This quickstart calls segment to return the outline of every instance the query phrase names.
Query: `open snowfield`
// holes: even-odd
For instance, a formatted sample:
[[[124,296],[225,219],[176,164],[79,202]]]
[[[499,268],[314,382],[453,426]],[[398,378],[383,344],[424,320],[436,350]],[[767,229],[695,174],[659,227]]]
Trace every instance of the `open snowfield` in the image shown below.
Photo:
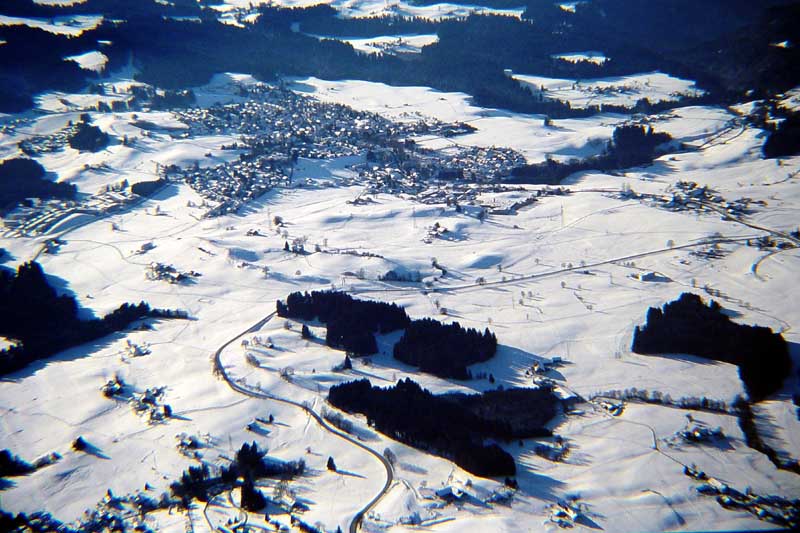
[[[800,270],[800,249],[762,251],[745,245],[746,239],[795,230],[800,213],[799,159],[761,160],[762,131],[746,127],[731,110],[688,106],[653,117],[653,128],[667,132],[688,148],[619,175],[584,173],[568,178],[569,196],[547,196],[512,215],[491,215],[484,221],[443,204],[425,205],[412,199],[378,193],[364,206],[351,203],[364,189],[349,166],[361,157],[330,161],[300,159],[295,172],[297,187],[272,190],[234,215],[204,220],[200,196],[186,185],[174,182],[140,205],[103,218],[82,218],[39,237],[0,238],[8,268],[37,257],[44,269],[90,313],[101,316],[124,302],[147,301],[152,307],[185,309],[192,320],[158,320],[152,330],[124,332],[36,363],[0,382],[0,445],[31,461],[54,450],[64,458],[0,490],[0,508],[14,512],[43,510],[71,522],[111,491],[117,495],[143,490],[156,497],[195,462],[176,450],[176,434],[203,436],[203,460],[223,466],[243,443],[254,440],[276,458],[305,460],[309,471],[288,486],[309,508],[302,519],[330,531],[343,530],[385,486],[386,469],[374,454],[322,426],[305,408],[322,415],[329,386],[364,377],[384,387],[409,376],[434,392],[488,390],[498,386],[531,386],[531,364],[560,356],[565,364],[549,374],[564,397],[636,388],[682,397],[702,397],[729,402],[744,391],[734,366],[687,356],[668,358],[630,353],[631,335],[650,306],[659,306],[687,290],[705,296],[704,285],[720,293],[715,298],[740,321],[781,330],[798,358],[800,309],[789,293]],[[796,498],[800,495],[800,476],[777,469],[765,456],[747,447],[735,417],[717,413],[692,413],[695,419],[722,430],[726,438],[713,444],[686,444],[676,435],[687,425],[686,409],[629,402],[618,417],[591,403],[553,421],[553,431],[569,442],[572,452],[564,462],[551,462],[534,453],[535,440],[502,444],[517,460],[519,489],[508,505],[481,503],[503,490],[501,480],[478,479],[446,460],[389,440],[353,416],[355,440],[380,455],[388,447],[397,457],[389,490],[365,516],[363,531],[558,531],[548,508],[559,499],[577,495],[586,506],[586,520],[575,524],[575,531],[744,530],[771,526],[744,511],[728,510],[695,490],[697,482],[683,474],[684,465],[695,465],[738,490]],[[380,354],[355,361],[353,370],[335,371],[345,354],[324,346],[324,326],[311,324],[316,339],[302,340],[299,323],[270,316],[277,301],[294,291],[331,288],[402,305],[413,318],[431,317],[496,332],[500,347],[494,359],[470,368],[496,378],[455,382],[420,373],[390,356],[397,333],[379,337]],[[541,117],[475,107],[464,94],[356,81],[328,81],[312,78],[292,81],[297,92],[408,122],[421,116],[472,124],[478,131],[454,138],[419,138],[424,147],[439,148],[452,144],[513,147],[531,162],[598,154],[625,116],[605,115],[544,123]],[[137,112],[138,119],[160,126],[145,133],[128,113],[93,114],[94,123],[117,140],[97,154],[67,149],[40,157],[41,165],[88,196],[111,184],[155,179],[156,165],[209,166],[238,158],[238,152],[219,148],[236,140],[236,135],[172,138],[187,127],[168,112]],[[582,106],[601,102],[630,105],[643,96],[655,100],[694,90],[690,81],[652,74],[616,80],[572,82],[517,76]],[[619,194],[625,184],[641,194],[670,195],[677,180],[697,181],[731,201],[744,197],[762,201],[743,224],[710,212],[673,212]],[[10,134],[0,134],[0,155],[13,157],[19,140],[59,130],[78,117],[88,95],[44,95],[39,102],[47,112]],[[150,526],[164,531],[213,530],[239,515],[237,490],[185,514],[160,512],[148,517]],[[151,426],[125,403],[103,397],[99,388],[117,373],[138,392],[162,385],[175,417]],[[757,407],[773,425],[772,446],[797,458],[800,423],[786,391]],[[145,267],[154,260],[203,274],[186,285],[145,280]],[[236,100],[234,84],[251,78],[226,74],[197,92],[200,104]],[[539,186],[520,191],[485,193],[478,201],[486,207],[508,205],[530,196]],[[418,284],[381,282],[378,277],[397,267],[419,271],[432,290]],[[457,505],[443,505],[431,492],[446,486],[459,487],[471,496]],[[286,239],[306,237],[308,256],[283,251]],[[59,233],[64,243],[55,254],[39,254],[43,242]],[[153,353],[136,358],[126,354],[126,342],[149,345]],[[436,222],[448,229],[451,238],[422,242]],[[80,434],[96,448],[93,453],[74,452],[69,445]],[[723,237],[718,260],[695,256]],[[587,87],[615,87],[612,96],[588,95]],[[661,281],[639,282],[635,273],[657,271]],[[216,355],[226,375],[240,391],[213,373]],[[247,425],[272,413],[276,423]],[[326,470],[327,457],[334,456],[339,472]],[[433,258],[449,272],[444,277],[431,266]],[[155,246],[141,256],[134,253],[148,242]],[[263,516],[249,516],[250,523],[263,525]],[[273,224],[275,215],[286,221],[282,229]],[[287,515],[272,517],[289,526]]]
[[[54,17],[50,19],[15,17],[4,15],[0,15],[0,26],[13,25],[24,25],[39,28],[52,33],[59,34],[64,34],[72,36],[77,36],[87,30],[96,28],[102,21],[104,17],[97,15],[78,15],[72,16]]]
[[[333,38],[352,45],[355,50],[367,54],[389,53],[393,54],[412,53],[420,53],[422,47],[436,43],[439,40],[436,34],[428,35],[393,35],[370,38]],[[318,36],[321,39],[332,37]]]
[[[628,107],[635,105],[638,100],[646,98],[652,102],[677,100],[680,96],[695,96],[702,93],[691,81],[673,77],[659,72],[608,78],[577,80],[556,79],[515,73],[513,77],[521,83],[538,90],[543,87],[545,96],[569,102],[574,108],[583,108],[593,105],[620,105]],[[566,60],[577,60],[573,55],[561,56]]]
[[[349,18],[391,16],[426,18],[432,20],[439,20],[449,18],[465,17],[471,14],[490,14],[520,18],[524,10],[524,6],[514,9],[498,9],[477,5],[468,5],[443,2],[430,5],[416,5],[412,2],[397,0],[388,1],[384,0],[220,0],[220,2],[212,7],[222,12],[238,9],[245,9],[262,4],[272,4],[278,6],[290,8],[299,8],[317,5],[322,3],[331,5],[342,17]]]

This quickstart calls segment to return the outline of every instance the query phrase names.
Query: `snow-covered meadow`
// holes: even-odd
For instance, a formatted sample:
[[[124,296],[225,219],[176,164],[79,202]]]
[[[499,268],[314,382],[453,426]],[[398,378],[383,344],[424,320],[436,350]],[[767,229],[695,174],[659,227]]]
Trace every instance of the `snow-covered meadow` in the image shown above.
[[[485,221],[446,205],[424,205],[411,198],[376,193],[368,204],[352,203],[363,191],[349,160],[300,160],[295,170],[297,187],[272,190],[236,214],[205,220],[199,195],[183,183],[173,183],[139,206],[96,219],[67,220],[54,229],[64,242],[56,254],[38,254],[44,242],[56,234],[0,239],[8,268],[35,258],[87,309],[99,316],[128,301],[187,310],[192,320],[157,321],[153,329],[118,334],[37,363],[0,383],[0,446],[31,460],[54,451],[64,456],[59,462],[15,481],[0,493],[1,508],[12,512],[47,510],[61,520],[73,521],[111,491],[118,495],[145,489],[156,496],[193,463],[176,449],[176,434],[202,435],[204,461],[224,465],[244,442],[254,440],[280,460],[305,459],[310,471],[288,486],[309,508],[302,520],[330,531],[347,528],[360,510],[381,491],[387,474],[374,455],[329,431],[296,404],[244,395],[213,374],[215,355],[231,380],[241,388],[300,403],[322,414],[329,386],[362,377],[387,386],[408,375],[433,391],[482,391],[498,386],[530,386],[532,363],[561,358],[565,363],[550,375],[564,397],[636,388],[680,397],[704,397],[729,402],[744,391],[734,366],[687,357],[640,356],[630,351],[631,334],[648,310],[689,291],[705,295],[704,286],[742,323],[757,323],[782,332],[797,354],[799,310],[789,293],[800,267],[799,250],[763,251],[745,245],[746,239],[797,229],[800,159],[762,160],[763,131],[746,127],[735,112],[723,108],[685,107],[650,118],[655,129],[669,133],[687,148],[660,158],[651,166],[613,175],[587,172],[568,178],[569,196],[547,196],[511,215],[492,214]],[[573,495],[585,504],[585,521],[574,524],[577,530],[640,531],[764,528],[770,525],[743,511],[728,510],[695,490],[697,483],[683,473],[683,465],[695,465],[738,490],[796,498],[800,493],[800,477],[778,469],[763,455],[747,447],[734,416],[702,412],[693,417],[724,432],[725,442],[709,445],[683,443],[675,436],[687,425],[686,409],[630,403],[618,417],[591,403],[551,424],[573,450],[564,462],[553,462],[534,454],[535,440],[502,444],[517,459],[519,489],[507,505],[482,503],[503,492],[502,482],[476,478],[448,461],[389,440],[353,416],[355,438],[379,454],[388,448],[396,455],[392,485],[363,521],[365,531],[418,531],[417,518],[431,531],[556,531],[549,506]],[[299,323],[277,318],[259,324],[289,292],[331,288],[402,305],[413,318],[429,316],[495,332],[501,346],[495,358],[471,370],[495,378],[453,382],[420,373],[390,357],[396,334],[379,338],[381,353],[337,372],[345,353],[325,347],[323,326],[311,325],[316,339],[301,339]],[[406,122],[422,116],[469,123],[477,131],[457,138],[418,138],[425,147],[440,148],[453,144],[514,147],[531,162],[598,154],[625,115],[604,115],[544,123],[543,117],[475,107],[464,94],[355,81],[328,81],[310,78],[291,81],[298,92]],[[117,141],[98,153],[79,153],[69,148],[39,158],[46,169],[90,196],[109,184],[153,179],[156,165],[209,166],[239,156],[220,147],[237,139],[232,134],[175,140],[167,133],[184,127],[168,112],[137,112],[137,119],[158,124],[163,131],[144,133],[128,112],[93,114],[94,123],[118,140],[125,135],[135,141],[128,147]],[[668,197],[678,180],[697,181],[731,201],[744,197],[763,201],[743,224],[708,212],[675,212],[620,194],[625,189]],[[566,81],[517,76],[569,99],[573,105],[669,98],[676,92],[692,91],[692,83],[653,73],[614,82],[633,89],[589,97]],[[30,123],[0,136],[0,154],[12,158],[21,139],[56,131],[77,118],[89,95],[44,95]],[[100,387],[117,374],[138,391],[162,386],[175,415],[167,423],[150,425],[124,402],[103,397]],[[221,496],[183,516],[160,511],[148,518],[151,527],[180,532],[188,520],[197,531],[214,530],[239,514],[234,496]],[[796,455],[800,426],[788,393],[758,406],[775,425],[770,441],[777,450]],[[145,269],[152,261],[203,274],[188,285],[145,280]],[[229,74],[196,91],[200,103],[235,99],[235,84],[248,78]],[[514,204],[539,188],[530,185],[523,190],[482,194],[477,203],[488,208]],[[382,282],[377,278],[396,267],[418,272],[429,285]],[[456,505],[442,505],[434,491],[453,486],[471,496]],[[308,256],[283,251],[285,241],[304,237]],[[97,447],[93,455],[72,450],[69,445],[80,435]],[[449,239],[424,240],[435,223],[448,229]],[[721,259],[697,256],[722,237]],[[151,354],[131,358],[127,342],[150,346]],[[636,273],[657,271],[660,281],[639,281]],[[339,473],[326,470],[327,457],[335,457]],[[449,272],[444,277],[431,266],[433,258]],[[253,423],[272,414],[274,424]],[[287,515],[272,516],[289,527]]]

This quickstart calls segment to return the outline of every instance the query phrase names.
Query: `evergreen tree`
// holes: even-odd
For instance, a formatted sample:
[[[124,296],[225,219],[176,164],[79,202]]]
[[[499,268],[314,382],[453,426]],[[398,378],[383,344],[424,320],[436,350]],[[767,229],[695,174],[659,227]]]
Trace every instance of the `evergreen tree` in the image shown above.
[[[245,478],[245,480],[241,487],[241,505],[244,510],[251,512],[257,512],[264,508],[266,504],[266,500],[263,494],[259,489],[255,488],[254,484],[250,478]]]

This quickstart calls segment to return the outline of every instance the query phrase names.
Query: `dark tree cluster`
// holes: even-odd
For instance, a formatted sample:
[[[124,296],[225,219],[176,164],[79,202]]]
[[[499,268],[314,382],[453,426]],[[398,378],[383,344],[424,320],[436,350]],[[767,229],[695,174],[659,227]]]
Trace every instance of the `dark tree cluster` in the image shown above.
[[[0,478],[7,477],[19,476],[28,474],[34,471],[35,467],[26,461],[11,453],[8,449],[0,450]]]
[[[91,124],[87,114],[83,114],[77,125],[76,131],[68,140],[69,145],[74,149],[81,151],[96,152],[101,150],[108,146],[110,140],[108,135],[97,127]]]
[[[170,484],[170,490],[173,496],[181,501],[184,506],[188,506],[192,499],[196,499],[200,501],[208,501],[209,497],[209,490],[219,479],[211,477],[210,471],[208,465],[204,464],[200,466],[190,466],[181,476],[179,480]]]
[[[632,345],[632,351],[643,354],[660,354],[683,353],[696,355],[737,365],[739,369],[739,374],[751,399],[759,401],[780,389],[791,368],[791,363],[786,342],[782,335],[766,327],[737,324],[728,317],[717,302],[713,301],[706,305],[700,296],[684,292],[677,300],[665,304],[663,309],[650,308],[647,313],[646,325],[635,328]]]
[[[800,112],[790,112],[770,134],[762,149],[763,154],[765,158],[773,158],[790,156],[800,154]]]
[[[249,445],[246,441],[237,452],[235,461],[229,469],[238,476],[256,479],[270,477],[278,477],[284,479],[289,479],[302,475],[305,470],[305,461],[301,460],[284,462],[267,456],[267,449],[260,449],[255,441]]]
[[[246,478],[241,487],[241,498],[240,496],[241,507],[247,511],[252,512],[257,512],[264,508],[266,504],[266,499],[261,491],[255,487],[254,483],[251,479]]]
[[[385,435],[420,449],[449,458],[467,471],[486,477],[513,476],[517,470],[513,458],[497,444],[486,444],[487,439],[508,440],[552,435],[545,425],[556,413],[558,400],[550,388],[501,390],[475,395],[453,394],[435,395],[408,378],[389,388],[374,387],[366,379],[342,384],[331,387],[328,398],[331,404],[345,411],[365,414],[369,424]]]
[[[471,328],[465,329],[458,323],[445,324],[429,318],[412,321],[394,347],[393,355],[398,360],[417,367],[421,370],[444,378],[469,379],[470,375],[467,367],[472,364],[489,360],[494,356],[497,348],[497,340],[495,335],[487,329],[483,332]]]
[[[797,47],[772,47],[778,41],[798,42],[798,6],[783,6],[787,0],[750,1],[746,0],[660,0],[652,3],[635,0],[606,0],[579,3],[571,14],[544,0],[527,0],[523,18],[483,15],[443,21],[396,17],[344,19],[330,5],[288,9],[262,5],[258,21],[241,29],[218,22],[216,11],[186,0],[168,3],[92,0],[66,7],[37,6],[28,0],[6,0],[3,12],[50,14],[46,15],[103,14],[107,22],[77,37],[56,36],[45,31],[21,26],[0,27],[0,37],[7,42],[0,49],[0,109],[18,110],[33,106],[33,95],[47,89],[77,89],[94,75],[63,57],[96,49],[98,39],[112,43],[103,47],[111,70],[126,64],[132,53],[139,71],[138,79],[174,91],[206,83],[215,72],[249,72],[262,79],[273,79],[277,74],[340,79],[364,79],[398,85],[424,85],[447,91],[462,91],[472,95],[479,105],[547,115],[556,118],[594,114],[599,108],[573,109],[565,102],[536,96],[502,72],[507,67],[517,72],[580,79],[622,75],[657,70],[699,81],[718,100],[738,97],[753,89],[757,95],[786,90],[799,84]],[[413,57],[398,57],[387,54],[363,55],[344,42],[309,35],[367,36],[436,32],[440,40]],[[554,54],[583,49],[603,50],[610,59],[601,65],[585,62],[572,63],[554,58]],[[199,17],[199,22],[178,19],[186,16]],[[506,0],[484,0],[484,3],[504,4]],[[292,31],[298,23],[303,31]]]
[[[378,352],[374,333],[386,333],[400,329],[406,330],[395,346],[393,354],[396,359],[418,367],[422,370],[446,378],[469,379],[470,375],[467,367],[472,364],[489,360],[494,356],[497,346],[496,336],[487,329],[483,332],[464,328],[458,323],[444,324],[429,318],[411,321],[404,309],[395,304],[356,299],[345,293],[334,291],[316,291],[309,293],[296,292],[289,295],[285,302],[277,301],[277,316],[305,320],[319,320],[327,325],[326,344],[331,347],[344,350],[356,355],[368,355]]]
[[[40,265],[34,261],[19,266],[18,271],[0,270],[0,335],[19,343],[0,352],[0,376],[23,368],[32,362],[52,355],[60,351],[104,336],[127,327],[133,322],[153,315],[150,307],[144,302],[137,304],[124,304],[101,319],[81,320],[78,315],[78,306],[73,296],[59,295],[48,282]]]
[[[612,139],[602,154],[580,160],[576,159],[565,162],[560,162],[549,159],[542,163],[518,167],[512,170],[512,177],[509,181],[516,183],[526,183],[554,185],[559,183],[565,178],[577,172],[588,171],[610,171],[650,164],[658,154],[657,149],[660,145],[670,142],[672,138],[669,134],[661,132],[654,132],[652,128],[636,125],[625,125],[615,128]]]
[[[53,198],[72,199],[76,196],[77,188],[71,184],[54,182],[45,178],[46,171],[42,165],[35,160],[24,158],[16,158],[0,162],[0,213],[17,205],[30,198],[48,199]]]
[[[184,108],[192,106],[196,100],[194,92],[188,88],[181,90],[166,90],[163,94],[157,93],[152,96],[150,103],[152,109],[162,109],[166,110],[178,108]]]
[[[326,344],[337,349],[342,349],[357,355],[367,355],[377,352],[377,345],[374,337],[374,333],[385,333],[404,328],[410,321],[404,310],[395,304],[356,299],[342,292],[330,291],[316,291],[309,293],[294,292],[288,296],[285,303],[277,301],[277,314],[282,317],[309,320],[317,319],[327,325]]]
[[[157,180],[144,181],[136,183],[131,185],[131,192],[140,196],[149,196],[165,185],[168,181],[162,178]]]

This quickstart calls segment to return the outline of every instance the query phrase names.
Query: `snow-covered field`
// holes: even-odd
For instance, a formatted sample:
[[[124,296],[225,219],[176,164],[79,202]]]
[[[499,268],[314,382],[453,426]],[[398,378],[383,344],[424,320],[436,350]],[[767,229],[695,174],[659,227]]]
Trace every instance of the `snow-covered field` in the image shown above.
[[[76,36],[87,30],[96,28],[103,20],[103,17],[98,15],[88,15],[60,16],[49,19],[14,17],[5,15],[0,15],[0,26],[24,25],[39,28],[52,33]]]
[[[222,12],[238,9],[248,9],[252,6],[267,4],[291,8],[299,8],[322,4],[330,4],[342,17],[351,18],[388,16],[417,17],[435,20],[450,18],[465,17],[471,14],[490,14],[520,18],[525,9],[522,2],[517,9],[498,9],[477,5],[456,4],[444,2],[428,5],[416,5],[412,2],[397,0],[388,1],[384,0],[221,0],[213,7]]]
[[[582,52],[578,52],[554,55],[553,58],[575,63],[583,61],[591,62],[600,65],[606,62],[608,59],[602,52],[592,51],[586,51]]]
[[[564,395],[585,395],[634,387],[679,397],[702,396],[728,402],[743,391],[735,367],[689,357],[661,358],[630,353],[631,334],[648,309],[687,291],[719,290],[719,301],[742,321],[781,330],[796,352],[800,309],[789,295],[800,268],[798,249],[772,253],[744,245],[744,239],[769,234],[761,228],[785,232],[797,229],[800,159],[761,160],[763,132],[743,126],[733,111],[689,106],[654,117],[653,127],[694,148],[657,159],[654,165],[615,176],[588,172],[569,178],[570,196],[549,196],[511,216],[490,215],[484,222],[452,208],[379,193],[364,206],[351,203],[363,190],[345,161],[300,160],[294,174],[302,187],[272,190],[238,214],[203,220],[200,197],[185,184],[172,184],[139,206],[68,231],[57,254],[37,256],[46,273],[62,279],[81,305],[99,316],[128,301],[188,310],[193,320],[159,321],[153,330],[121,333],[35,364],[0,383],[0,446],[31,460],[56,450],[64,458],[0,491],[0,506],[7,511],[48,511],[61,520],[73,521],[112,490],[117,495],[145,489],[156,497],[193,462],[176,450],[176,434],[204,436],[204,460],[223,465],[245,441],[254,441],[282,460],[305,459],[310,472],[288,485],[309,507],[302,520],[329,530],[346,529],[355,515],[382,489],[387,473],[374,455],[325,429],[297,405],[240,394],[212,373],[214,354],[238,387],[305,404],[322,414],[326,390],[333,384],[364,377],[384,386],[408,375],[435,392],[532,385],[526,372],[534,362],[560,356],[566,363],[551,375]],[[724,414],[693,413],[694,418],[725,433],[724,443],[688,445],[675,436],[686,426],[686,409],[630,403],[615,417],[592,403],[553,422],[553,430],[571,444],[572,454],[563,462],[551,462],[534,453],[535,440],[502,445],[517,459],[519,490],[508,505],[480,505],[503,484],[476,477],[445,460],[389,440],[353,416],[360,442],[381,454],[387,447],[397,456],[391,488],[364,520],[365,531],[420,531],[407,523],[417,516],[429,531],[556,531],[548,507],[559,499],[577,495],[588,509],[575,530],[641,531],[769,528],[747,512],[723,509],[713,498],[699,494],[681,466],[694,464],[739,490],[795,498],[800,494],[800,476],[777,469],[765,456],[747,447],[735,418]],[[501,346],[495,359],[472,367],[497,379],[452,382],[421,373],[391,358],[392,334],[379,338],[381,353],[347,371],[333,371],[345,354],[300,336],[300,324],[275,318],[248,332],[291,291],[333,288],[403,305],[412,317],[432,316],[495,332]],[[470,123],[478,131],[451,139],[419,139],[431,148],[451,144],[514,147],[535,163],[546,156],[580,157],[599,152],[624,116],[606,115],[543,124],[543,118],[475,107],[465,95],[355,81],[331,82],[312,78],[293,81],[297,91],[403,121],[423,116]],[[116,143],[92,155],[65,149],[39,159],[48,170],[90,195],[109,184],[153,179],[156,164],[210,165],[239,156],[219,149],[236,136],[174,139],[164,132],[144,135],[128,113],[93,114],[95,124],[118,139],[127,134],[133,146]],[[640,193],[669,194],[677,180],[697,181],[731,201],[743,197],[766,201],[747,218],[751,227],[707,213],[669,211],[617,194],[626,185]],[[558,80],[524,78],[580,105],[603,102],[630,104],[642,96],[657,99],[692,90],[692,82],[650,74],[611,81],[583,81],[580,87],[632,87],[609,97],[588,96]],[[138,391],[162,385],[175,414],[167,423],[150,425],[125,403],[104,398],[99,388],[117,373]],[[52,95],[40,99],[48,113],[0,138],[0,152],[7,159],[25,137],[59,130],[80,111],[50,105],[65,99],[80,106],[88,96]],[[156,513],[148,520],[161,530],[181,531],[188,520],[200,532],[213,529],[238,513],[234,504],[222,496],[186,515]],[[781,394],[759,406],[774,422],[773,446],[796,457],[800,428],[789,394]],[[193,284],[173,285],[144,279],[145,267],[154,260],[203,274]],[[10,255],[7,268],[36,257],[47,236],[0,239]],[[249,78],[227,74],[197,92],[200,103],[236,99],[233,83]],[[437,290],[378,281],[379,276],[398,266],[419,271]],[[486,193],[478,200],[487,207],[510,204],[529,196],[538,186],[523,191]],[[741,240],[721,245],[724,257],[712,261],[691,254],[714,236]],[[441,507],[430,492],[447,486],[463,489],[474,499]],[[182,127],[169,112],[137,112],[138,118],[174,130]],[[283,232],[307,239],[310,255],[285,253]],[[429,228],[437,222],[457,238],[423,243]],[[69,445],[80,434],[97,448],[94,454],[74,452]],[[126,341],[150,345],[150,355],[128,357]],[[667,281],[643,283],[632,276],[642,270],[659,272]],[[273,414],[277,423],[248,430],[249,422]],[[435,280],[432,258],[448,269],[448,274]],[[327,456],[334,457],[340,473],[326,470]],[[145,242],[155,246],[144,255],[134,254]],[[283,217],[285,228],[274,227],[274,216]],[[325,328],[311,326],[318,339]],[[273,349],[257,346],[270,338]],[[342,254],[343,249],[372,255]]]
[[[595,79],[577,80],[558,79],[514,73],[513,77],[521,83],[537,90],[544,89],[544,96],[566,101],[576,108],[583,108],[593,105],[619,105],[629,107],[635,105],[638,100],[646,98],[653,102],[675,100],[682,96],[696,96],[702,94],[692,81],[673,77],[659,72],[654,72],[637,75]],[[573,55],[561,56],[566,60],[576,60]]]
[[[436,43],[438,40],[438,35],[433,34],[429,35],[397,35],[383,36],[371,38],[334,38],[349,44],[356,50],[363,53],[368,54],[388,53],[392,54],[405,53],[417,53],[421,52],[422,47]],[[331,37],[317,36],[322,39]]]

